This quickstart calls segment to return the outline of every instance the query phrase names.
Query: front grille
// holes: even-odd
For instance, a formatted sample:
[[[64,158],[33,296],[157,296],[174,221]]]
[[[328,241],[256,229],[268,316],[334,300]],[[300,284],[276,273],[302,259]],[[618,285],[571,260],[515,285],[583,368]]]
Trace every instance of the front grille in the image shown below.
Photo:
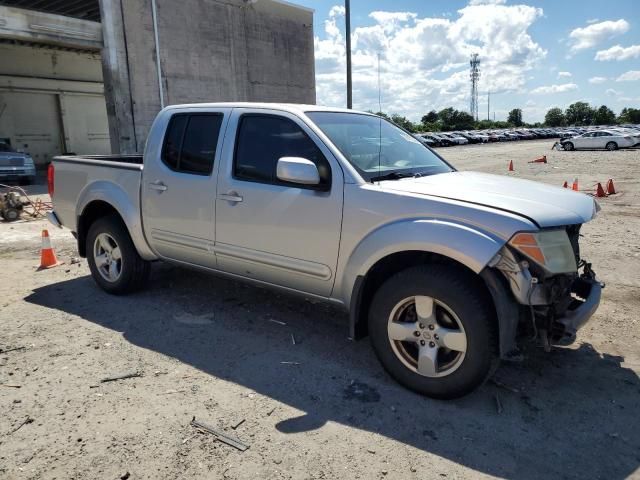
[[[0,166],[20,167],[24,166],[24,159],[20,157],[9,157],[7,158],[0,158]]]
[[[579,240],[580,235],[581,223],[576,225],[570,225],[566,227],[566,229],[575,257],[576,261],[576,265],[578,265],[581,259],[580,255]]]

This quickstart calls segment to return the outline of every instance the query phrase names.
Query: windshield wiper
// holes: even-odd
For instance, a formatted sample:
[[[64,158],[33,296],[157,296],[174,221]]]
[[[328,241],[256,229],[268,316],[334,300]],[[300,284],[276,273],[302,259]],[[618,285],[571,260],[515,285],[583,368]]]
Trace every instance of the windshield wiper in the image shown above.
[[[413,177],[417,174],[411,173],[402,173],[393,171],[382,175],[371,177],[370,181],[373,183],[377,181],[386,180],[395,180],[403,178]]]

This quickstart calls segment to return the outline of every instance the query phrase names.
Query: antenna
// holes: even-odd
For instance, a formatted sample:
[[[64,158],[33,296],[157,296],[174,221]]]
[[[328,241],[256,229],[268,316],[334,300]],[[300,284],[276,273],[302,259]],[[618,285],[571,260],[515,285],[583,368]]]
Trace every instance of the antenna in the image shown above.
[[[470,66],[471,93],[470,106],[470,112],[473,118],[478,122],[478,83],[480,76],[480,63],[479,54],[475,53],[471,55]]]
[[[380,176],[381,168],[381,159],[382,143],[381,134],[382,124],[382,120],[381,113],[382,115],[381,100],[381,92],[380,69],[380,51],[377,54],[378,66],[377,64],[378,70],[378,89],[379,111],[379,141],[378,164],[378,176]]]
[[[381,103],[381,90],[380,69],[380,52],[378,52],[377,55],[377,59],[378,65],[377,63],[378,86],[378,90],[379,112],[382,112]]]

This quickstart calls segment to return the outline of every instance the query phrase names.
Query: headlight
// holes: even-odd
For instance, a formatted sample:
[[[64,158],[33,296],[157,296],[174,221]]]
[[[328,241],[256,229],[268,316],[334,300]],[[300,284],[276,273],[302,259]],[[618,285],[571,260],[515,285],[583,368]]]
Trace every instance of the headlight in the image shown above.
[[[25,156],[24,160],[24,164],[27,166],[34,166],[34,162],[32,157],[30,156]]]
[[[527,232],[518,233],[510,240],[509,244],[521,253],[545,269],[552,274],[573,272],[577,271],[575,256],[571,243],[565,230],[550,230],[533,233]]]

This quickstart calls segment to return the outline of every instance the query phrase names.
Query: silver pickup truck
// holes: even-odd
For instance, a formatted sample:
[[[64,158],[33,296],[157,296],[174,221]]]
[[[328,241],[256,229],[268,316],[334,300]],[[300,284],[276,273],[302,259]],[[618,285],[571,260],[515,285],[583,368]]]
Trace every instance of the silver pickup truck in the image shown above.
[[[331,302],[349,311],[351,339],[368,336],[384,368],[400,383],[429,397],[454,398],[472,391],[490,375],[501,359],[518,355],[518,339],[536,337],[543,346],[570,344],[599,305],[602,286],[578,249],[580,227],[598,213],[598,204],[590,196],[529,181],[474,172],[460,172],[405,131],[377,116],[354,111],[302,105],[225,103],[170,106],[160,112],[152,126],[143,155],[55,157],[47,178],[55,209],[49,218],[55,225],[68,227],[77,238],[80,255],[87,258],[95,282],[110,294],[125,294],[140,288],[148,281],[151,261],[164,260]]]

